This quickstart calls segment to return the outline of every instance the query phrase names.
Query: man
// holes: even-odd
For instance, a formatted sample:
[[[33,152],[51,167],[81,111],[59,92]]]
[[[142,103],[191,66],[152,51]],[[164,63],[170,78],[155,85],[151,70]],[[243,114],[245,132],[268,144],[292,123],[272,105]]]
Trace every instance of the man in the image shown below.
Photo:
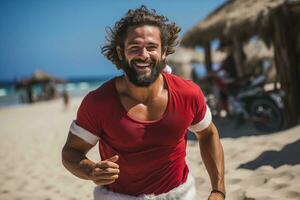
[[[199,141],[202,157],[211,179],[212,191],[208,200],[225,200],[224,171],[224,161],[223,152],[216,127],[211,121],[211,115],[209,109],[206,105],[200,88],[190,81],[184,80],[174,75],[163,72],[166,56],[174,52],[180,30],[175,23],[168,23],[167,18],[156,14],[155,10],[149,10],[144,6],[134,10],[129,10],[123,18],[117,22],[111,32],[108,42],[102,49],[102,53],[120,69],[124,70],[124,75],[114,78],[86,96],[80,106],[76,119],[71,126],[67,141],[62,152],[63,165],[72,173],[80,178],[90,180],[97,184],[94,193],[94,198],[103,200],[120,199],[173,199],[190,200],[197,199],[193,177],[189,173],[185,160],[186,150],[186,132],[188,128],[196,134]],[[99,141],[100,162],[93,162],[87,158],[86,153]]]

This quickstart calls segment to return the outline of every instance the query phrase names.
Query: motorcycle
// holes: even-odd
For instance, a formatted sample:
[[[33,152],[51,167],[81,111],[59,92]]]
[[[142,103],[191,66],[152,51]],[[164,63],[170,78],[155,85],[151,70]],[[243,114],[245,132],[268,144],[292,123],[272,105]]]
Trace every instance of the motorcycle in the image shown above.
[[[238,124],[246,120],[250,120],[253,124],[256,129],[262,132],[274,132],[282,129],[284,124],[283,105],[283,98],[284,94],[283,91],[277,90],[266,91],[264,88],[266,81],[266,75],[261,75],[247,81],[243,80],[244,84],[241,86],[237,87],[232,91],[227,93],[227,105],[226,111],[227,116],[230,116],[236,118]],[[221,117],[224,110],[224,106],[222,106],[222,103],[216,92],[209,92],[206,99],[207,103],[210,108],[213,115],[216,116]],[[221,77],[213,76],[213,81],[217,87],[218,90],[221,91],[225,88],[221,86],[227,85]]]

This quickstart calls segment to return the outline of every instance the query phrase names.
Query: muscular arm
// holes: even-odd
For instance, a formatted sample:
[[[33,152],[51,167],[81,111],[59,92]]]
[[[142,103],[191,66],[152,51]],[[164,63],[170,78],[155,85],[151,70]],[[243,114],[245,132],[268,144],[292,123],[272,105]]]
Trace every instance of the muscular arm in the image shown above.
[[[103,161],[95,163],[86,157],[87,152],[94,146],[69,132],[69,134],[66,143],[63,148],[62,153],[62,160],[63,164],[66,168],[69,171],[76,176],[80,178],[93,181],[96,185],[105,185],[113,183],[118,178],[119,170],[119,166],[115,163],[118,159],[117,155]]]
[[[86,155],[89,150],[94,146],[84,141],[80,138],[73,134],[69,132],[67,140],[62,150],[62,162],[66,169],[76,176],[83,179],[89,179],[88,175],[92,172],[88,169],[93,169],[95,165],[95,163],[87,158]]]
[[[212,189],[221,191],[225,193],[224,174],[224,155],[222,145],[220,141],[219,136],[217,129],[213,123],[211,123],[208,128],[200,132],[197,132],[196,135],[198,139],[201,153],[202,159],[210,177],[212,188]]]

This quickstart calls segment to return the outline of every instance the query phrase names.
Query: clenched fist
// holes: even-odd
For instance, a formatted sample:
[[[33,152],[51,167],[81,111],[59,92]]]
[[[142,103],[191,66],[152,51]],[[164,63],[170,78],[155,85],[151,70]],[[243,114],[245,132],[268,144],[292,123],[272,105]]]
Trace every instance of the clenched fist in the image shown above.
[[[116,162],[119,158],[120,157],[116,155],[108,159],[101,161],[97,163],[93,163],[92,165],[82,165],[84,171],[86,171],[87,177],[88,179],[93,181],[95,184],[100,185],[107,185],[113,183],[118,177],[119,171],[120,173],[119,166]]]

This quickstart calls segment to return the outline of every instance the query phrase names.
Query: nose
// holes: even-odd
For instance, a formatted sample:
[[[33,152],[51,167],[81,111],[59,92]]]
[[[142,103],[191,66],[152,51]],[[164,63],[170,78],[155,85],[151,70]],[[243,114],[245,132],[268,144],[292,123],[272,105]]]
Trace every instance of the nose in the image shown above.
[[[147,48],[144,47],[140,49],[138,56],[144,59],[147,58],[151,57],[150,56],[148,51]]]

